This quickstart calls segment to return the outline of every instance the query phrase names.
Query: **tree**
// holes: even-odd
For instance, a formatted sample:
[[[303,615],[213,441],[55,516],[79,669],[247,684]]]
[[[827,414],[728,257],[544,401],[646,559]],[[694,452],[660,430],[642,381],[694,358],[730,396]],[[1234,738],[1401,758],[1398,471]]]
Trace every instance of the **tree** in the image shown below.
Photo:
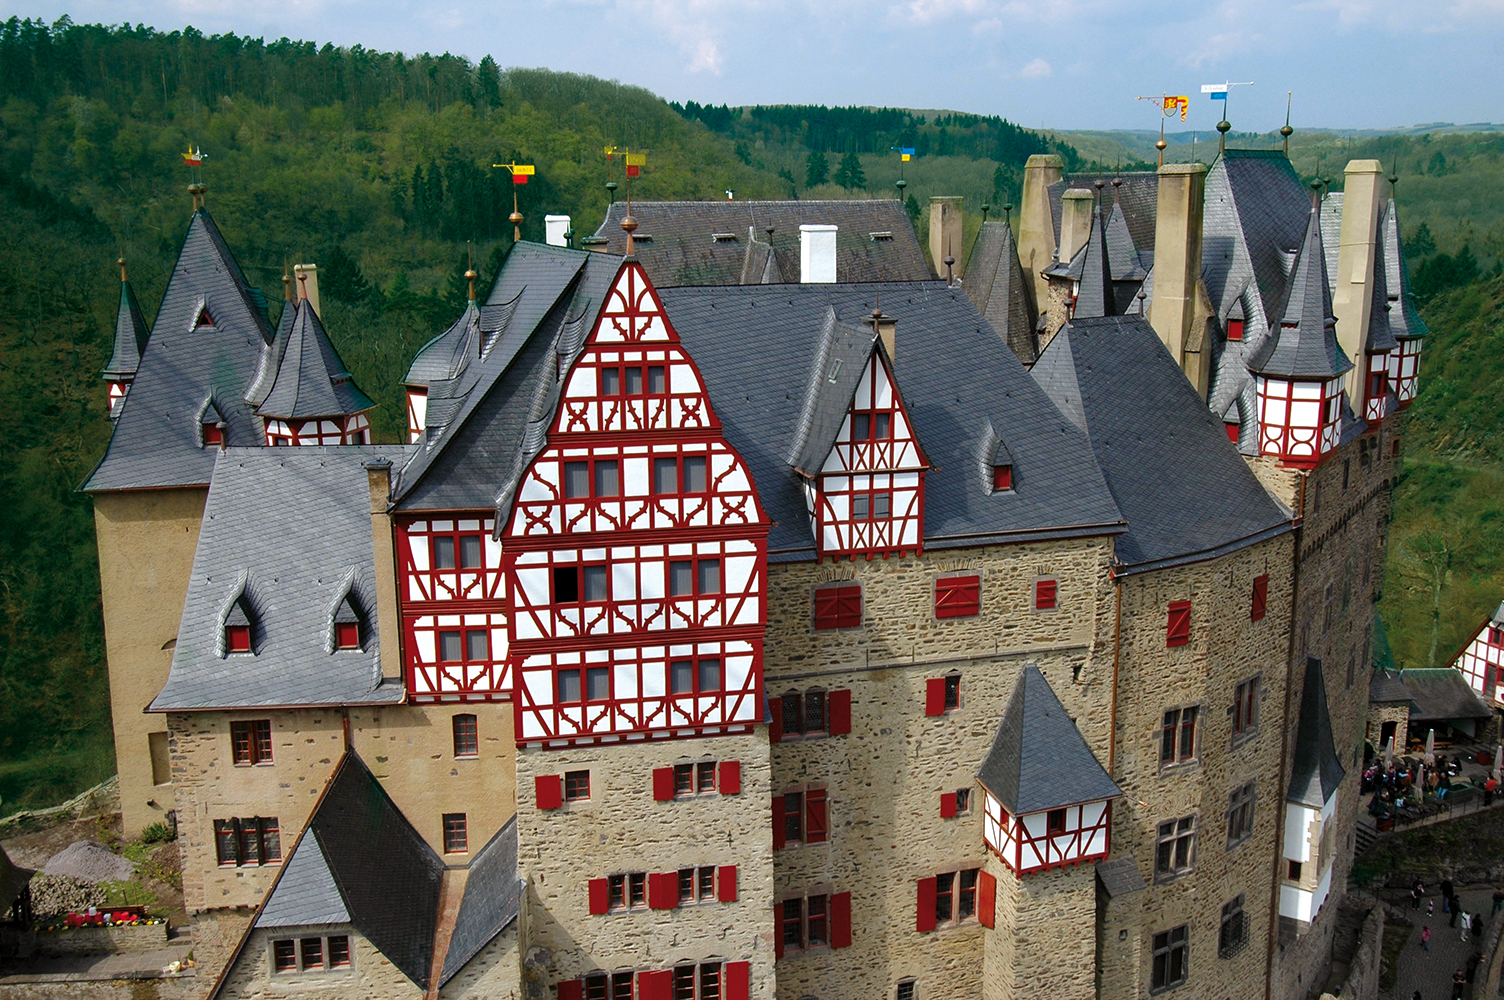
[[[1434,238],[1427,223],[1422,222],[1405,244],[1405,250],[1408,256],[1415,260],[1435,254],[1437,250]]]
[[[325,263],[321,269],[323,277],[322,287],[334,298],[349,305],[368,299],[372,293],[372,287],[361,271],[357,263],[345,250],[341,244],[334,243],[325,257]]]
[[[734,154],[744,165],[751,166],[752,160],[749,147],[745,141],[737,141],[734,146]]]
[[[829,181],[829,165],[825,154],[820,151],[811,151],[807,156],[805,166],[805,189],[813,188]]]
[[[500,91],[499,68],[497,64],[491,56],[487,55],[482,59],[477,68],[477,82],[480,95],[487,103],[490,110],[498,110],[502,104]]]
[[[994,204],[1005,199],[1009,185],[1010,177],[1000,163],[995,168],[992,180]]]
[[[842,158],[833,178],[836,182],[849,191],[866,188],[866,180],[859,156],[855,151],[849,151]]]
[[[778,177],[782,180],[787,183],[789,190],[789,197],[794,200],[798,200],[798,195],[796,181],[790,169],[785,167],[778,170]]]

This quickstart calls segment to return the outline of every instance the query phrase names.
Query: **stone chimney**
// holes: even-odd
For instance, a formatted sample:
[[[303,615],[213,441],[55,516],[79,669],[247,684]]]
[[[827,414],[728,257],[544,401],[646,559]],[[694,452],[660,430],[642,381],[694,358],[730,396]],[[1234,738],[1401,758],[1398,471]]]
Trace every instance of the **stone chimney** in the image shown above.
[[[1329,275],[1338,343],[1353,365],[1345,380],[1348,398],[1356,410],[1360,408],[1364,397],[1364,379],[1368,369],[1365,359],[1366,338],[1371,318],[1374,273],[1381,200],[1383,167],[1378,159],[1351,160],[1346,167],[1344,193],[1336,274]]]
[[[395,549],[393,524],[388,510],[391,486],[392,462],[385,458],[374,458],[363,465],[368,475],[373,545],[375,561],[376,623],[384,654],[379,665],[384,681],[399,681],[403,673],[397,638],[401,631],[401,620],[398,609],[395,569]]]
[[[1049,201],[1048,187],[1063,178],[1063,162],[1060,156],[1052,154],[1036,154],[1029,157],[1025,167],[1021,200],[1018,251],[1020,264],[1033,298],[1034,312],[1041,312],[1048,299],[1047,282],[1040,273],[1051,264],[1056,244],[1053,217]]]
[[[883,346],[891,363],[896,367],[896,322],[892,317],[881,314],[875,310],[873,317],[875,323],[877,335]]]
[[[800,224],[801,261],[801,283],[834,283],[837,279],[836,256],[838,227],[830,224]]]
[[[1152,302],[1149,312],[1149,322],[1204,400],[1208,394],[1208,358],[1203,350],[1206,320],[1211,312],[1201,285],[1203,220],[1206,165],[1198,163],[1171,163],[1159,167]]]
[[[567,215],[545,215],[545,242],[549,245],[562,247],[567,246],[566,234],[570,232],[571,217]]]
[[[1059,248],[1059,262],[1066,265],[1086,243],[1090,233],[1094,200],[1093,192],[1084,188],[1070,188],[1062,194]]]
[[[961,278],[963,269],[963,213],[961,196],[931,196],[930,201],[929,234],[929,247],[931,260],[937,277],[946,278],[947,271],[944,259],[948,256],[955,258],[950,273],[953,278]]]
[[[318,270],[316,264],[296,264],[293,268],[293,276],[295,280],[295,287],[301,289],[306,293],[306,297],[317,315],[322,319],[318,280]]]

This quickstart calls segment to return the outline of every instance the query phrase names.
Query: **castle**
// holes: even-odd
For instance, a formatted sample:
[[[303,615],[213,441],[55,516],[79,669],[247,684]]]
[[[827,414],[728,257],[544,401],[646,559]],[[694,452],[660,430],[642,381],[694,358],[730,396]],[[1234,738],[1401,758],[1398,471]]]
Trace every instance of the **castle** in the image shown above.
[[[1414,396],[1422,336],[1378,163],[1353,161],[1341,197],[1307,192],[1282,153],[1227,150],[1215,161],[1117,178],[1067,178],[1055,157],[1030,158],[1017,238],[1007,222],[985,222],[971,255],[933,277],[898,203],[638,204],[641,222],[617,206],[585,250],[517,242],[488,292],[419,352],[407,375],[409,442],[370,443],[368,409],[319,318],[316,288],[288,289],[278,323],[199,204],[150,333],[125,279],[108,387],[113,441],[84,488],[94,499],[124,821],[130,832],[174,812],[198,956],[216,997],[354,996],[681,1000],[872,998],[1302,997],[1325,986],[1351,861],[1370,677],[1368,645],[1405,404]],[[939,202],[930,257],[959,234],[958,205]]]

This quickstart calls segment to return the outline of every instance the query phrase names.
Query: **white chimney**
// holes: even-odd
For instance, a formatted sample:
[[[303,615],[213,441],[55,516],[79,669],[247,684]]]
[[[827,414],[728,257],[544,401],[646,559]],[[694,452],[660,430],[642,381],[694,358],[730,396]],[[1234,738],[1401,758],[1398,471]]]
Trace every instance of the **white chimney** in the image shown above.
[[[801,283],[836,283],[836,262],[837,226],[826,224],[800,224],[801,252]]]
[[[545,237],[547,245],[558,246],[567,246],[566,234],[570,231],[571,216],[567,215],[545,215]]]

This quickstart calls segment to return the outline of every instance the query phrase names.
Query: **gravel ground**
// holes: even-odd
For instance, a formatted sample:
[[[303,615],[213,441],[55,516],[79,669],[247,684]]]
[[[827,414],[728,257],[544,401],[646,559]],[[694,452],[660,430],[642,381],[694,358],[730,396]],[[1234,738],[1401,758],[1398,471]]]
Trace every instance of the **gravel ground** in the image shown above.
[[[43,870],[45,874],[57,876],[69,876],[91,884],[103,881],[122,881],[130,878],[136,866],[127,859],[92,841],[77,841],[49,859]]]

